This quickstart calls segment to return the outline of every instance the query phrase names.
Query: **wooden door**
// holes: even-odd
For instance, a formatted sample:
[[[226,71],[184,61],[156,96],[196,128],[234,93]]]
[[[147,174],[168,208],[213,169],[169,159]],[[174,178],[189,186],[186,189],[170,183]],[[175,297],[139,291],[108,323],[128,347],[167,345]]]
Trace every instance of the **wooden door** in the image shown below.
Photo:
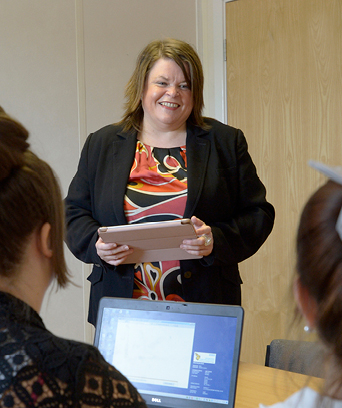
[[[342,165],[341,137],[342,133],[342,0],[238,0],[226,4],[227,72],[228,123],[243,130],[260,177],[266,186],[269,200],[276,208],[276,222],[272,234],[257,254],[240,265],[243,282],[243,306],[245,310],[245,323],[241,359],[248,362],[263,364],[266,345],[274,338],[291,338],[289,327],[293,313],[293,302],[288,303],[290,288],[295,266],[295,236],[298,219],[303,205],[310,195],[325,179],[307,165],[309,158],[333,165]]]

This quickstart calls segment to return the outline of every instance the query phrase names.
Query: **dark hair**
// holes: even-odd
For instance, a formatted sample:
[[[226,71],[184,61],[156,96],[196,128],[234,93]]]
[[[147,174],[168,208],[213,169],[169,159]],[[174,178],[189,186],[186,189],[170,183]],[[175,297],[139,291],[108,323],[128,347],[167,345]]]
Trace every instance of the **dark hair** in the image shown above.
[[[53,172],[49,165],[28,149],[30,145],[27,141],[29,134],[25,127],[8,115],[0,107],[0,275],[8,277],[15,276],[17,269],[21,263],[24,252],[30,236],[34,231],[42,227],[47,221],[51,226],[51,248],[53,252],[52,258],[53,270],[59,286],[63,287],[69,282],[69,276],[64,257],[63,239],[64,235],[64,215],[63,204],[59,185]]]
[[[342,365],[342,241],[336,230],[336,222],[342,207],[342,186],[332,181],[328,181],[325,185],[318,189],[310,198],[304,208],[301,216],[297,236],[297,271],[301,284],[306,287],[310,295],[317,303],[317,311],[316,328],[319,336],[328,349],[338,360]]]
[[[170,39],[152,41],[142,50],[137,59],[135,69],[126,87],[125,96],[126,99],[125,110],[123,117],[119,124],[123,125],[125,131],[133,129],[140,131],[144,113],[142,107],[141,98],[148,75],[156,61],[162,58],[167,58],[175,61],[182,70],[185,78],[192,92],[193,106],[189,119],[194,125],[207,128],[202,115],[202,111],[204,106],[203,97],[203,85],[204,81],[203,74],[202,65],[197,53],[191,45],[183,41],[168,38]],[[189,67],[190,77],[187,69]]]

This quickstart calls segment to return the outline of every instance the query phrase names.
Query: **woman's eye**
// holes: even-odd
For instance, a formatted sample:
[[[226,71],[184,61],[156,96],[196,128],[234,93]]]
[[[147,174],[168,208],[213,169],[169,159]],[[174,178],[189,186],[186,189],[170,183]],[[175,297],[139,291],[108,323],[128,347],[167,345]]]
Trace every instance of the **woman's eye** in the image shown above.
[[[166,82],[160,81],[156,83],[161,86],[166,86],[167,85]]]
[[[189,86],[186,84],[181,84],[180,87],[182,89],[189,89]]]

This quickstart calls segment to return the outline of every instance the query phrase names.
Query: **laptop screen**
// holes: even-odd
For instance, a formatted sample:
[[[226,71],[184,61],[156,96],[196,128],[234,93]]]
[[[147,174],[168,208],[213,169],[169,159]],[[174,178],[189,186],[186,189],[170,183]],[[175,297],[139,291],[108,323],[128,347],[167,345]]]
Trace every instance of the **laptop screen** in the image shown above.
[[[106,360],[124,374],[134,385],[150,406],[175,407],[195,407],[218,406],[233,407],[241,339],[243,312],[242,307],[172,302],[160,302],[128,299],[104,298],[101,300],[95,337],[95,344]]]

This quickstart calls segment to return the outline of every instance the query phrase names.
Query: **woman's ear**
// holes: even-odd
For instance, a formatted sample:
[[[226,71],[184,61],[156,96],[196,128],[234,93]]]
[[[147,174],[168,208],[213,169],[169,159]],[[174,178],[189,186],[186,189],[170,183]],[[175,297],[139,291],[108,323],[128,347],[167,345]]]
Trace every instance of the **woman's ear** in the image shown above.
[[[51,248],[51,235],[50,237],[51,230],[51,226],[50,224],[46,222],[42,227],[40,231],[39,238],[39,245],[42,252],[47,258],[51,258],[53,254],[53,252]]]
[[[310,329],[312,329],[315,327],[317,314],[317,304],[314,298],[310,294],[307,288],[301,283],[299,278],[297,278],[294,283],[293,290],[297,305],[301,313],[306,320]]]

